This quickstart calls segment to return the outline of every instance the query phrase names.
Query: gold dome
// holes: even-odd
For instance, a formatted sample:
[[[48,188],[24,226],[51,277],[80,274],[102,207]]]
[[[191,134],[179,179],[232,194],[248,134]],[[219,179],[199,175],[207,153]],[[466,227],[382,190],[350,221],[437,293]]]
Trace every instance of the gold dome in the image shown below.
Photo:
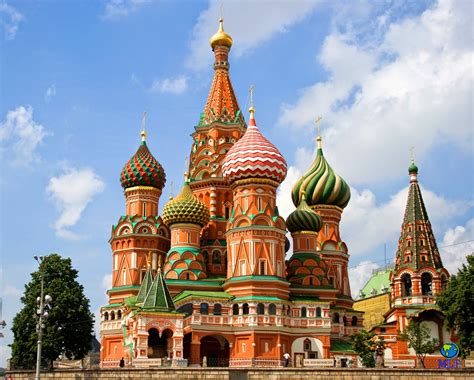
[[[217,32],[210,38],[210,44],[213,50],[216,46],[225,46],[229,48],[230,49],[232,45],[233,41],[231,36],[224,31],[223,24],[223,20],[221,17],[219,20],[219,28]]]

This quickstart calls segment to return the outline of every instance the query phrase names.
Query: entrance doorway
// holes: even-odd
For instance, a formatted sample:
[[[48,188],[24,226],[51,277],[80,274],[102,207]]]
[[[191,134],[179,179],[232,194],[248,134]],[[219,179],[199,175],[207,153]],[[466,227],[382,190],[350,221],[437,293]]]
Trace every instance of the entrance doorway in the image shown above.
[[[168,329],[164,330],[160,337],[157,328],[152,328],[148,330],[148,345],[147,354],[148,358],[160,358],[169,357],[172,350],[172,340],[173,332]]]
[[[229,365],[230,351],[229,342],[223,337],[219,335],[214,335],[212,336],[206,336],[201,339],[200,352],[201,363],[203,363],[203,358],[206,357],[207,367],[228,367]]]

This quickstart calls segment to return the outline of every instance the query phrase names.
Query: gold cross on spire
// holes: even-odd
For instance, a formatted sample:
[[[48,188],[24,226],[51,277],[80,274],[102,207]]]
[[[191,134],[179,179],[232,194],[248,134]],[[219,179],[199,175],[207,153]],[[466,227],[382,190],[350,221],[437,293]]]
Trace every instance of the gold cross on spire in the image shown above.
[[[171,181],[170,184],[170,192],[169,199],[172,200],[173,198],[173,181]]]
[[[249,88],[250,106],[249,111],[251,115],[250,117],[253,118],[254,112],[255,112],[253,98],[254,86],[252,83]]]
[[[321,116],[318,116],[316,120],[317,128],[318,132],[317,139],[317,148],[320,149],[322,148],[322,144],[321,131],[320,125],[322,118]]]
[[[223,13],[224,7],[224,3],[221,1],[219,9],[219,19],[223,19]]]
[[[413,146],[409,148],[410,152],[410,158],[412,163],[414,163],[415,159],[414,152],[414,148]]]
[[[188,182],[189,180],[188,163],[188,157],[186,154],[185,158],[185,162],[184,160],[185,166],[185,173],[184,171],[185,182]]]
[[[141,134],[142,142],[145,142],[146,140],[146,121],[147,113],[148,112],[144,111],[142,119],[142,129]]]

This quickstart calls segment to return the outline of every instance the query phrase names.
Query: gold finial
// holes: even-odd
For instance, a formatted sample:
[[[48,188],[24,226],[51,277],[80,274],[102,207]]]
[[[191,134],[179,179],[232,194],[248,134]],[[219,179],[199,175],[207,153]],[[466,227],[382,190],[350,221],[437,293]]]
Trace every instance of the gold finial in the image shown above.
[[[189,173],[186,171],[185,170],[184,177],[186,183],[189,182]]]
[[[250,109],[249,107],[250,118],[254,118],[254,114],[255,112],[253,98],[254,86],[252,83],[249,88],[250,102]]]
[[[145,142],[146,140],[146,121],[147,113],[148,112],[144,111],[142,119],[142,129],[141,134],[142,142]]]
[[[152,259],[151,260],[152,254],[152,253],[153,252],[149,251],[146,258],[147,262],[147,267],[149,268],[151,267],[151,263]]]
[[[161,272],[162,270],[162,257],[160,254],[158,257],[158,271]]]
[[[317,148],[320,149],[322,148],[322,143],[321,132],[320,125],[322,118],[321,116],[318,116],[316,120],[317,128],[318,132],[317,141]]]

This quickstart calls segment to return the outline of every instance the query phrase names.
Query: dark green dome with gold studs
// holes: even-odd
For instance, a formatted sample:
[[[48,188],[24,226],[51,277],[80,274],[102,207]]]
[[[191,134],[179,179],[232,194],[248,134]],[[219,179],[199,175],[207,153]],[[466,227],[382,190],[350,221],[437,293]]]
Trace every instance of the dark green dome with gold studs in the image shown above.
[[[175,198],[170,200],[163,208],[162,217],[163,221],[166,225],[170,225],[178,223],[191,223],[200,225],[202,227],[208,224],[210,217],[209,210],[206,205],[195,197],[190,187],[188,178],[186,173],[186,176],[184,184],[180,194]]]
[[[137,186],[149,186],[161,189],[165,186],[166,178],[165,172],[160,163],[156,160],[147,147],[145,139],[146,137],[145,131],[142,131],[142,142],[136,153],[135,153],[125,165],[122,170],[120,177],[121,186],[125,189]]]
[[[318,214],[311,209],[308,205],[305,198],[305,194],[303,193],[301,201],[296,210],[291,213],[288,217],[286,221],[287,228],[290,232],[309,231],[317,232],[321,229],[322,225],[322,221]]]
[[[324,157],[321,145],[321,137],[318,135],[318,145],[316,157],[308,171],[297,181],[292,190],[292,199],[295,206],[299,205],[301,201],[303,192],[306,192],[306,201],[309,206],[322,205],[329,205],[336,206],[343,208],[347,205],[350,199],[350,188],[346,182],[338,175],[333,170]]]

